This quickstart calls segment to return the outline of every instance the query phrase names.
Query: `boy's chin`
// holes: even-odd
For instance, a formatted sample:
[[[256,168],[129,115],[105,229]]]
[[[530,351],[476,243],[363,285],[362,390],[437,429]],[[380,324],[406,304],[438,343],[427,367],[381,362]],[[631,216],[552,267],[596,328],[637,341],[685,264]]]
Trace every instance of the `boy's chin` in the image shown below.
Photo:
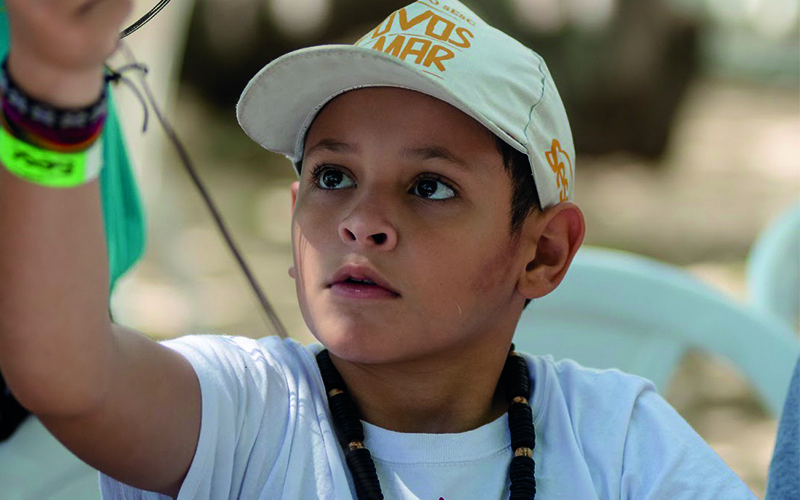
[[[398,339],[395,333],[385,328],[371,328],[360,325],[350,325],[334,324],[330,321],[326,321],[324,325],[312,332],[318,341],[336,356],[351,362],[364,363],[379,363],[389,361],[397,355],[398,345]]]
[[[301,302],[301,307],[306,323],[314,337],[334,355],[349,362],[379,364],[413,359],[421,354],[443,336],[448,336],[447,328],[442,324],[435,325],[430,322],[414,322],[402,311],[397,310],[366,307],[360,310],[320,301],[318,307],[304,308]]]

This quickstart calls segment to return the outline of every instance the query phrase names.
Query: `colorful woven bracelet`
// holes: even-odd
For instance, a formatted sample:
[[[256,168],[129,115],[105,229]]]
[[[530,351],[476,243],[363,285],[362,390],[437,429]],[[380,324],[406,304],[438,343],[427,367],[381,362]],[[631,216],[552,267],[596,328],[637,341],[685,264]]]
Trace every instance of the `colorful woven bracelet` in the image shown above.
[[[88,183],[98,176],[102,166],[102,147],[100,139],[107,114],[107,91],[105,87],[97,101],[85,108],[65,109],[55,107],[29,96],[15,83],[8,71],[6,58],[0,71],[0,160],[8,171],[27,181],[49,187],[72,187]]]

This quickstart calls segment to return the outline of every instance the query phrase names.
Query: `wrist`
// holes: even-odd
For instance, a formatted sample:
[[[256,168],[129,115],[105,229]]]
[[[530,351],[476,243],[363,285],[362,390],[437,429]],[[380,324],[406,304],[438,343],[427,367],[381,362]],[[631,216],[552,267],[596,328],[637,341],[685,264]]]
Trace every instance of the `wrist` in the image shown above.
[[[102,66],[92,67],[83,69],[69,68],[64,68],[39,60],[35,57],[20,50],[14,50],[13,45],[8,57],[8,70],[15,81],[27,94],[37,99],[59,108],[79,108],[89,105],[97,100],[105,85]]]
[[[68,72],[47,70],[46,66],[17,65],[28,89],[17,81],[18,76],[10,74],[11,59],[6,59],[0,67],[0,119],[0,163],[9,171],[28,182],[54,188],[69,188],[88,183],[98,176],[102,165],[102,145],[99,141],[107,114],[107,97],[102,76],[88,72]],[[76,91],[78,85],[90,85],[99,81],[100,86],[95,85],[88,91]],[[89,105],[80,106],[88,96],[93,96],[99,93]],[[49,91],[54,82],[61,86],[56,93]],[[34,72],[25,72],[32,67]],[[37,89],[34,97],[32,88]]]

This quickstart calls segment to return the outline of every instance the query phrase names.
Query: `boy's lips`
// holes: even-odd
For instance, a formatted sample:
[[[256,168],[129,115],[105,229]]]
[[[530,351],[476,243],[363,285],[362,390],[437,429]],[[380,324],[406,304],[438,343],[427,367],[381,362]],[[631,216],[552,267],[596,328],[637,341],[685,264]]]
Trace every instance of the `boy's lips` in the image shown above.
[[[337,271],[327,288],[331,289],[338,294],[353,298],[395,298],[400,296],[400,293],[395,290],[388,282],[373,269],[365,266],[351,265],[346,265]]]

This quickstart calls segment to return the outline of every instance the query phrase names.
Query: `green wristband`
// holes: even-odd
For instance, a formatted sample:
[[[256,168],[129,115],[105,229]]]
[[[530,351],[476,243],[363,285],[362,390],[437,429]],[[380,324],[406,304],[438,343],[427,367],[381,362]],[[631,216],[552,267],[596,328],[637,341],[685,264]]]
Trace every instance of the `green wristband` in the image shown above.
[[[0,160],[7,170],[19,177],[29,182],[48,187],[59,188],[68,188],[85,184],[96,178],[99,173],[102,162],[102,141],[95,142],[91,147],[84,151],[76,153],[66,153],[46,150],[38,148],[15,137],[4,128],[0,128]]]

